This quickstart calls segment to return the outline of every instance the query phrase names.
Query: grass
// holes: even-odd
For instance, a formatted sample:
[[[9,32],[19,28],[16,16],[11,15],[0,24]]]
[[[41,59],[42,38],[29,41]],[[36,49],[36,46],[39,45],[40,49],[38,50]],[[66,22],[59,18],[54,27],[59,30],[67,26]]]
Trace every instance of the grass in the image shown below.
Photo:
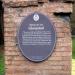
[[[73,37],[72,48],[72,75],[75,75],[75,37]]]
[[[4,75],[4,54],[3,56],[4,52],[3,54],[3,49],[4,48],[0,47],[0,75]]]

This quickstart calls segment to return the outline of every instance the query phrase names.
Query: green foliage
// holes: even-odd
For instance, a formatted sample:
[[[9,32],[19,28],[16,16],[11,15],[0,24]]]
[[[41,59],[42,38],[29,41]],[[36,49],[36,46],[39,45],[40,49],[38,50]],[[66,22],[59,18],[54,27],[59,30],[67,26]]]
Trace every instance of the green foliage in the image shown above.
[[[75,75],[75,36],[71,39],[73,39],[72,44],[72,75]]]
[[[75,58],[75,37],[71,38],[73,39],[72,46],[72,56],[74,60]]]
[[[2,51],[0,51],[0,75],[4,75],[4,56]]]

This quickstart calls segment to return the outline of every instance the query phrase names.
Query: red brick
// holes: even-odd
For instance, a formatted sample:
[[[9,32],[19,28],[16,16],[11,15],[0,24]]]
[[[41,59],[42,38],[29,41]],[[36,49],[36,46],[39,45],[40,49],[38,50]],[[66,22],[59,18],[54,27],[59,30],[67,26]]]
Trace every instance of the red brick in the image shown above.
[[[5,65],[6,75],[70,75],[71,71],[70,69],[71,59],[72,54],[71,51],[72,45],[70,29],[69,24],[68,22],[63,22],[63,19],[54,15],[54,13],[61,13],[59,12],[67,13],[72,12],[72,5],[71,3],[67,4],[69,3],[60,3],[56,2],[52,3],[53,2],[45,3],[42,5],[38,4],[38,6],[29,6],[27,7],[24,2],[26,0],[3,0],[7,5],[8,3],[9,9],[6,4],[4,7],[4,35],[5,51]],[[52,21],[55,28],[57,37],[56,44],[54,51],[51,56],[50,55],[48,59],[44,61],[39,63],[35,63],[31,62],[23,56],[20,50],[17,45],[16,39],[18,27],[20,26],[20,24],[24,17],[26,18],[26,16],[36,11],[36,10],[40,12],[41,13],[43,13],[50,18],[51,22]],[[10,8],[13,7],[13,4],[15,8]],[[33,3],[31,2],[29,5],[30,5]],[[46,1],[48,0],[43,0]],[[35,5],[35,2],[34,3]]]

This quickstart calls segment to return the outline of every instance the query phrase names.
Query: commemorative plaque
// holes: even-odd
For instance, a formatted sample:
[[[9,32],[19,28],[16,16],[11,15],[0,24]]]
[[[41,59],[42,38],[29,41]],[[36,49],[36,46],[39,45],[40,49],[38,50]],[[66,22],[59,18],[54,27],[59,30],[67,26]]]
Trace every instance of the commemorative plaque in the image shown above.
[[[36,12],[34,13],[33,13],[29,15],[26,17],[25,18],[22,22],[20,28],[19,27],[17,38],[18,36],[18,44],[21,51],[24,56],[30,60],[35,62],[39,62],[44,60],[48,58],[52,53],[54,49],[56,41],[56,32],[54,27],[52,23],[48,17],[41,13]]]

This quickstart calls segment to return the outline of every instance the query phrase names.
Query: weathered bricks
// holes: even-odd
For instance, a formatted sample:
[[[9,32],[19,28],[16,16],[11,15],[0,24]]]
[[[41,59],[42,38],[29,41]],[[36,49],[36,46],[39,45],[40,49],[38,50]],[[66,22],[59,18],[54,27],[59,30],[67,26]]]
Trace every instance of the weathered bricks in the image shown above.
[[[60,18],[54,15],[54,13],[62,13],[60,12],[67,13],[71,13],[72,11],[72,4],[70,3],[65,3],[55,2],[57,3],[53,2],[54,3],[50,2],[47,2],[47,0],[15,0],[11,1],[13,0],[3,0],[4,4],[4,34],[5,50],[5,61],[6,75],[71,75],[71,46],[72,48],[71,43],[72,45],[71,40],[70,26],[69,22],[65,21],[65,23],[61,17]],[[39,63],[35,63],[31,62],[23,56],[18,47],[17,42],[17,32],[21,22],[23,19],[24,18],[28,15],[36,11],[42,13],[49,17],[49,19],[53,22],[56,32],[57,39],[56,40],[56,46],[53,53],[48,59],[43,62]],[[25,2],[29,2],[31,1],[33,2],[29,4],[31,5],[32,4],[34,5],[34,1],[37,3],[37,6],[30,6],[26,5]],[[39,1],[40,2],[46,2],[44,3],[42,4],[44,5],[40,5]]]

